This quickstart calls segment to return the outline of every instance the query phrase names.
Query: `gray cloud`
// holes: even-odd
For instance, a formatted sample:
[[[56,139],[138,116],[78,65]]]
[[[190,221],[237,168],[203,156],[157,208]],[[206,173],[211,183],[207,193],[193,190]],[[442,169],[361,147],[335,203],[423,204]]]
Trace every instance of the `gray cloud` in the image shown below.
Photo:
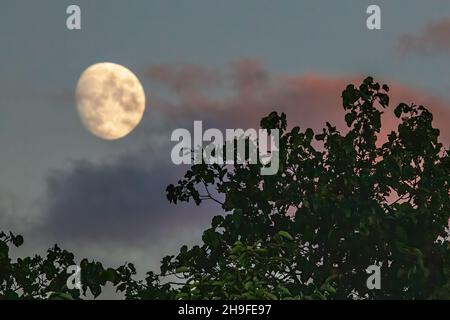
[[[450,18],[444,18],[439,20],[428,23],[419,35],[407,34],[401,36],[398,43],[398,49],[400,53],[404,55],[413,54],[425,55],[436,54],[450,54]]]
[[[144,75],[158,82],[163,83],[178,94],[182,94],[186,92],[203,90],[218,86],[223,83],[223,75],[217,70],[205,68],[199,65],[190,64],[188,65],[183,64],[175,65],[166,65],[151,66],[145,70]]]
[[[42,228],[47,237],[61,239],[91,242],[92,241],[104,241],[116,243],[134,243],[144,241],[172,241],[182,229],[207,225],[211,216],[219,212],[218,207],[215,211],[210,211],[211,207],[205,206],[197,207],[192,204],[173,205],[166,200],[165,189],[168,184],[176,182],[182,175],[184,168],[167,164],[145,165],[145,161],[155,161],[154,150],[147,150],[141,153],[122,157],[111,163],[97,164],[84,160],[75,162],[70,171],[52,171],[47,180],[47,197],[45,208],[46,215],[42,224]]]

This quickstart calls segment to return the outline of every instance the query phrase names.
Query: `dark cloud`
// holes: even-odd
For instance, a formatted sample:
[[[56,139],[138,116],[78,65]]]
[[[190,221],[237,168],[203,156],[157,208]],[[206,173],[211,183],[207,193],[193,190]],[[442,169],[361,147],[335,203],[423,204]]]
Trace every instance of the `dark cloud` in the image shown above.
[[[443,19],[431,22],[427,24],[420,34],[416,35],[410,34],[406,34],[400,37],[398,45],[398,49],[402,55],[413,54],[427,55],[432,54],[450,54],[450,18],[443,18]]]
[[[123,243],[137,241],[144,239],[156,241],[164,237],[175,236],[179,230],[197,224],[204,225],[214,212],[210,211],[208,207],[200,208],[183,204],[175,206],[167,201],[165,195],[165,189],[168,184],[174,183],[179,179],[186,168],[177,167],[171,164],[144,165],[146,161],[155,161],[154,152],[148,150],[139,154],[123,157],[111,163],[95,164],[88,161],[79,161],[74,163],[70,171],[55,171],[50,174],[47,180],[47,188],[46,215],[43,225],[44,231],[53,238],[88,241],[101,240]]]

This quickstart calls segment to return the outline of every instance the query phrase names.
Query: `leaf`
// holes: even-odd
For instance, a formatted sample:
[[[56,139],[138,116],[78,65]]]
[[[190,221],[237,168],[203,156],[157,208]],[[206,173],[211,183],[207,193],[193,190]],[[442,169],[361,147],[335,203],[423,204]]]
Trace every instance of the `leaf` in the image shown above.
[[[178,267],[176,270],[176,273],[182,273],[187,272],[189,271],[189,267],[185,266],[180,266],[182,267]]]
[[[212,228],[216,228],[223,223],[224,219],[224,217],[219,215],[220,216],[217,216],[213,217],[212,222]]]
[[[112,269],[113,268],[108,268],[104,273],[105,280],[110,282],[115,283],[117,279],[117,275],[116,270]]]
[[[401,115],[404,111],[406,107],[408,107],[405,103],[401,103],[395,108],[394,113],[397,118],[400,118]]]
[[[307,128],[305,132],[305,136],[308,142],[309,142],[313,139],[314,135],[314,131],[310,128]]]
[[[345,120],[347,124],[347,126],[349,126],[350,127],[353,123],[356,118],[356,112],[350,112],[345,115]]]
[[[116,289],[117,292],[122,292],[126,290],[127,284],[126,282],[122,282],[124,283],[119,284]]]
[[[13,244],[17,247],[21,246],[23,244],[24,240],[22,236],[20,235],[13,237],[12,240]]]
[[[279,235],[282,237],[291,241],[295,240],[294,239],[287,231],[279,231],[278,234]]]
[[[181,292],[182,293],[178,293],[175,297],[175,299],[180,300],[184,300],[189,298],[189,295],[187,293]]]
[[[61,292],[53,292],[49,297],[50,300],[74,300],[74,298],[69,293]]]

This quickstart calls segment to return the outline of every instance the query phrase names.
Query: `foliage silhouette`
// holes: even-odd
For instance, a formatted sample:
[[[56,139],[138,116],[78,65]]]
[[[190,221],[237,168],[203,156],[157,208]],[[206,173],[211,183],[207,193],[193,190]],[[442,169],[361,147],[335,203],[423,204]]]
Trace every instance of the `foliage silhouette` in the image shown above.
[[[203,233],[203,243],[190,248],[182,246],[179,254],[163,257],[159,274],[148,272],[146,280],[134,280],[136,271],[131,263],[116,269],[104,269],[100,263],[81,261],[83,294],[89,290],[97,297],[104,283],[110,282],[129,299],[346,299],[350,298],[383,299],[450,299],[450,249],[447,226],[450,215],[450,153],[439,141],[439,130],[432,126],[432,114],[423,106],[400,104],[392,111],[399,120],[397,130],[389,133],[387,142],[377,145],[377,138],[382,128],[382,114],[389,105],[388,86],[378,84],[369,76],[360,86],[348,85],[342,94],[348,133],[342,134],[329,122],[320,134],[297,127],[287,131],[286,115],[273,112],[261,121],[261,128],[280,130],[279,156],[281,168],[276,175],[264,176],[260,174],[261,165],[194,165],[177,184],[167,186],[167,199],[174,203],[193,200],[198,206],[207,199],[217,201],[227,214],[214,217],[210,228]],[[6,298],[80,298],[80,293],[65,287],[65,268],[74,263],[73,255],[56,247],[49,250],[46,258],[39,257],[20,259],[13,263],[8,255],[8,244],[21,245],[22,237],[3,234],[0,240],[0,294]],[[378,264],[381,268],[381,290],[368,290],[366,267]]]

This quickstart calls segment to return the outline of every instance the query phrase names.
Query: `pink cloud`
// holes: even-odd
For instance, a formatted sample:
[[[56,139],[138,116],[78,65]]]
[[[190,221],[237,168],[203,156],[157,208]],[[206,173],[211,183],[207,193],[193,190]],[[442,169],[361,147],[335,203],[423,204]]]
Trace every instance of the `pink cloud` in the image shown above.
[[[426,25],[424,29],[420,35],[407,34],[400,37],[398,46],[400,51],[402,54],[415,53],[420,54],[443,53],[450,53],[450,18],[443,18],[443,19],[432,22]]]
[[[180,65],[176,66],[170,65],[160,65],[149,68],[145,71],[146,75],[155,80],[165,84],[178,93],[182,93],[187,91],[207,89],[211,87],[220,85],[222,79],[221,78],[219,73],[213,70],[207,69],[197,65]]]
[[[356,75],[340,76],[314,73],[294,75],[281,75],[271,74],[259,61],[252,59],[244,59],[232,63],[229,72],[222,72],[207,69],[197,66],[194,72],[189,73],[192,78],[188,81],[185,73],[178,74],[167,66],[163,69],[157,69],[160,73],[153,79],[172,88],[177,95],[175,102],[166,100],[159,100],[154,107],[171,119],[202,120],[212,126],[236,128],[246,128],[258,126],[261,118],[273,111],[283,112],[287,114],[288,123],[292,126],[299,126],[303,129],[310,127],[317,131],[321,130],[327,121],[337,126],[338,130],[345,131],[346,127],[344,120],[345,113],[342,107],[341,93],[346,86],[351,83],[358,85],[364,79],[364,75]],[[416,89],[384,79],[374,79],[382,83],[387,83],[391,88],[390,92],[391,102],[383,118],[383,130],[381,139],[397,126],[398,121],[393,115],[393,110],[401,101],[408,104],[413,103],[426,106],[434,115],[434,123],[441,131],[442,140],[448,144],[450,143],[450,103]],[[198,90],[198,85],[204,81],[206,74],[213,74],[224,81],[216,82],[208,81],[208,88],[220,89],[229,93],[224,96],[211,95],[208,90]],[[180,80],[175,76],[180,75]]]

